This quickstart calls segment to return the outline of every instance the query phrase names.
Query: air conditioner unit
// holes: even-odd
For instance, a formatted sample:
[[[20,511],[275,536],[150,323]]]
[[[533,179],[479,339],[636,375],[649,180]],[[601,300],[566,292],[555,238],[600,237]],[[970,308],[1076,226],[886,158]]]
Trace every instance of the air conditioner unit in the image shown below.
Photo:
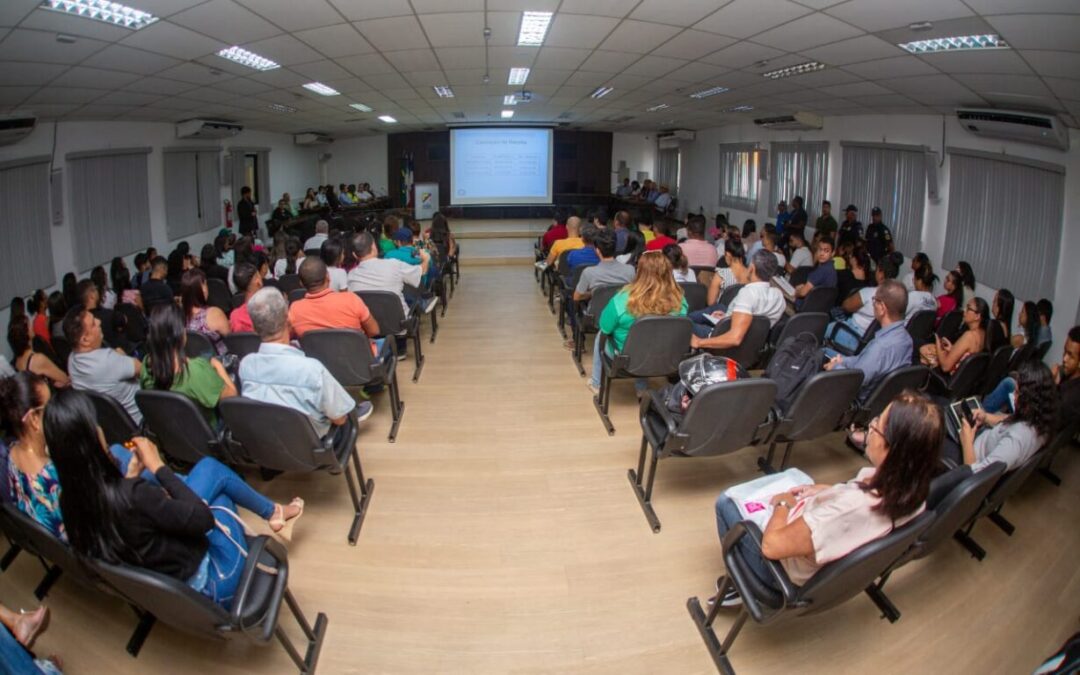
[[[754,119],[755,125],[776,130],[818,130],[823,128],[823,118],[816,114],[804,112],[797,112],[791,115],[787,115],[765,118]]]
[[[678,148],[681,141],[693,141],[695,138],[695,132],[691,130],[680,129],[676,129],[671,131],[658,134],[657,136],[660,148],[664,149],[671,148]]]
[[[1046,146],[1064,151],[1069,149],[1069,136],[1066,127],[1058,117],[1049,114],[989,109],[957,109],[956,114],[962,126],[970,132],[979,136],[1016,141]]]
[[[695,138],[695,132],[691,130],[677,129],[672,132],[674,137],[680,140],[693,141]]]
[[[307,132],[294,135],[294,144],[300,146],[305,146],[324,145],[332,143],[334,139],[327,135],[317,132]]]
[[[12,115],[8,116],[0,116],[0,146],[5,145],[10,145],[18,142],[30,134],[36,126],[36,117],[32,115]]]
[[[203,139],[216,139],[227,138],[237,135],[243,130],[243,126],[237,123],[223,120],[201,119],[191,119],[181,121],[176,124],[176,137],[182,139],[192,138]]]

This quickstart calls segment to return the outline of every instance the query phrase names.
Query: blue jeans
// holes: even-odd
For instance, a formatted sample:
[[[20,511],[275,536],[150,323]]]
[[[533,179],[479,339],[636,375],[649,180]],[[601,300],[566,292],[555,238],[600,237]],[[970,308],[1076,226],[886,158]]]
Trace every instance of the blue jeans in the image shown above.
[[[738,542],[737,547],[742,558],[759,581],[768,587],[780,590],[759,549],[745,536]],[[715,508],[718,533],[721,541],[732,527],[744,519],[734,501],[722,493],[717,499]]]
[[[60,673],[51,663],[36,661],[29,651],[17,641],[13,634],[4,626],[0,626],[0,664],[4,673],[13,673],[21,675],[45,675],[49,673]]]
[[[594,342],[592,375],[590,381],[591,386],[599,387],[602,374],[602,360],[600,354],[600,336],[598,335]],[[635,389],[640,392],[645,391],[648,387],[647,379],[641,378],[637,378],[635,381]],[[614,357],[614,351],[610,337],[606,343],[605,349],[609,357]]]
[[[981,403],[984,410],[989,413],[996,413],[1004,411],[1011,413],[1015,411],[1013,411],[1010,399],[1010,395],[1016,391],[1016,381],[1011,377],[1004,377],[990,394],[985,397]]]
[[[858,344],[860,339],[864,333],[857,325],[851,316],[830,323],[826,330],[827,339],[833,343],[852,351],[858,348]],[[843,325],[851,329],[850,331],[837,327]]]
[[[692,321],[692,329],[695,335],[701,338],[705,338],[710,336],[714,327],[713,323],[704,317],[711,315],[714,311],[721,311],[726,312],[727,307],[718,303],[697,311],[692,312],[687,315]]]

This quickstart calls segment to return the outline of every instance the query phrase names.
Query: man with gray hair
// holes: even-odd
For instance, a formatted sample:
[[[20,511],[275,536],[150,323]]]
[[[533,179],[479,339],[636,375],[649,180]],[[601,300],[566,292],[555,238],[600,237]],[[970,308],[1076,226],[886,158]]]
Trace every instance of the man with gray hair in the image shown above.
[[[304,242],[303,249],[305,251],[313,250],[318,251],[324,242],[328,239],[329,231],[329,225],[326,220],[320,219],[315,226],[315,234]]]
[[[786,304],[783,294],[769,282],[779,273],[778,261],[772,253],[764,249],[758,251],[752,256],[749,268],[750,281],[741,288],[728,308],[715,305],[692,315],[694,334],[691,338],[691,348],[722,349],[739,346],[748,331],[754,316],[764,316],[769,320],[770,326],[774,326],[784,313]],[[720,335],[710,338],[715,322],[727,316],[731,317],[730,330]],[[706,319],[706,315],[711,316],[713,320]]]
[[[240,363],[239,376],[242,382],[242,395],[249,398],[296,409],[308,416],[317,435],[322,438],[335,426],[345,424],[349,413],[356,407],[358,420],[364,420],[373,413],[373,405],[365,401],[358,406],[347,392],[318,360],[308,357],[300,350],[290,344],[290,327],[288,317],[288,304],[282,293],[274,288],[262,288],[246,303],[255,331],[262,341],[258,352],[247,355]]]

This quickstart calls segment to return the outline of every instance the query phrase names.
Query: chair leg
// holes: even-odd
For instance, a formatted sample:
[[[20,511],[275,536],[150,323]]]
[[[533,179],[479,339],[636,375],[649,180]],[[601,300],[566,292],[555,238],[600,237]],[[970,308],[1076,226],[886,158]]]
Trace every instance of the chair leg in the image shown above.
[[[422,353],[422,341],[418,327],[416,333],[412,337],[414,343],[415,361],[415,366],[412,380],[414,383],[418,381],[426,359]]]
[[[633,469],[628,470],[628,478],[637,497],[646,518],[654,533],[658,533],[661,529],[661,524],[652,506],[651,498],[659,456],[655,451],[651,453],[648,476],[643,489],[642,482],[645,477],[645,456],[651,447],[643,436],[637,471]]]
[[[403,417],[404,403],[400,397],[399,385],[397,377],[397,373],[395,368],[392,376],[387,383],[391,405],[392,425],[388,437],[388,441],[393,444],[396,440],[396,436]]]
[[[438,312],[433,311],[430,313],[432,330],[429,342],[433,343],[435,342],[438,330],[437,320],[436,315],[437,317]],[[446,304],[443,304],[444,309]]]
[[[348,535],[349,544],[355,546],[374,488],[373,480],[369,479],[365,481],[357,451],[354,447],[351,452],[352,458],[352,465],[346,464],[344,473],[354,508],[354,517]],[[355,475],[353,470],[355,466]]]
[[[1050,466],[1046,466],[1038,469],[1038,473],[1040,474],[1055,486],[1061,486],[1062,481],[1061,477],[1054,472]]]
[[[971,526],[966,530],[959,530],[954,533],[954,539],[962,546],[971,553],[973,557],[980,561],[984,559],[986,555],[986,551],[970,536]]]
[[[35,597],[40,601],[46,596],[54,584],[58,581],[62,574],[61,568],[57,565],[53,565],[47,568],[46,574],[42,579],[34,591]]]
[[[150,613],[137,610],[135,611],[140,615],[140,619],[126,646],[126,651],[133,657],[137,657],[145,641],[156,622],[156,617]]]
[[[886,576],[880,580],[877,584],[871,584],[864,591],[874,604],[881,610],[883,617],[887,619],[890,623],[894,623],[900,619],[901,613],[886,595],[883,591],[883,587],[888,577]]]
[[[0,560],[0,571],[6,571],[22,550],[18,545],[11,544],[8,549]]]
[[[328,617],[323,613],[318,613],[314,627],[312,628],[290,591],[286,588],[284,598],[291,612],[303,631],[308,644],[303,658],[299,653],[288,636],[279,624],[275,628],[275,635],[300,671],[301,675],[307,675],[315,672],[323,644],[328,623]]]
[[[582,363],[584,336],[580,328],[575,328],[572,334],[572,338],[574,342],[574,347],[571,353],[571,357],[580,377],[585,377],[586,373]]]
[[[611,379],[605,368],[602,374],[599,393],[593,397],[594,404],[609,435],[614,435],[615,431],[608,414],[608,407]]]
[[[776,470],[772,463],[774,457],[777,441],[773,440],[770,444],[766,455],[758,458],[758,468],[764,473],[769,474],[776,473]]]
[[[712,627],[721,603],[716,601],[706,616],[698,597],[692,597],[687,600],[687,608],[719,672],[725,675],[734,675],[734,669],[728,657],[731,646],[749,617],[748,611],[743,607],[721,644]],[[722,587],[718,597],[724,593],[731,582],[727,581]]]
[[[988,515],[989,520],[996,525],[1009,536],[1012,536],[1016,527],[1001,514],[1001,509],[999,508]]]
[[[794,441],[789,441],[786,447],[782,460],[780,467],[781,471],[789,467],[788,466],[789,460],[794,443]]]

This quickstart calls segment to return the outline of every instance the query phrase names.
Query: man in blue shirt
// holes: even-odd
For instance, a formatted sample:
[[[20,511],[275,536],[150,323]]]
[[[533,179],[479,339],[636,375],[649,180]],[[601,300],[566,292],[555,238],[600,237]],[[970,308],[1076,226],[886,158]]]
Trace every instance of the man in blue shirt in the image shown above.
[[[777,205],[776,224],[775,225],[777,234],[782,237],[784,235],[786,226],[791,221],[791,215],[788,211],[786,202],[782,200]]]
[[[886,279],[878,286],[873,298],[875,318],[881,327],[859,355],[848,357],[838,355],[830,350],[824,352],[831,357],[824,367],[828,371],[850,369],[861,370],[865,375],[858,397],[859,402],[865,401],[884,377],[895,370],[910,365],[913,352],[913,342],[903,323],[908,300],[906,287],[894,279]]]
[[[593,224],[587,224],[582,228],[581,235],[584,245],[582,248],[572,250],[567,256],[567,266],[571,275],[576,268],[598,264],[600,259],[594,246],[598,229]]]
[[[815,288],[835,288],[837,284],[837,276],[833,258],[834,247],[831,239],[823,238],[818,243],[815,253],[815,266],[809,273],[806,281],[795,288],[796,304],[797,309],[801,307],[804,298]]]

